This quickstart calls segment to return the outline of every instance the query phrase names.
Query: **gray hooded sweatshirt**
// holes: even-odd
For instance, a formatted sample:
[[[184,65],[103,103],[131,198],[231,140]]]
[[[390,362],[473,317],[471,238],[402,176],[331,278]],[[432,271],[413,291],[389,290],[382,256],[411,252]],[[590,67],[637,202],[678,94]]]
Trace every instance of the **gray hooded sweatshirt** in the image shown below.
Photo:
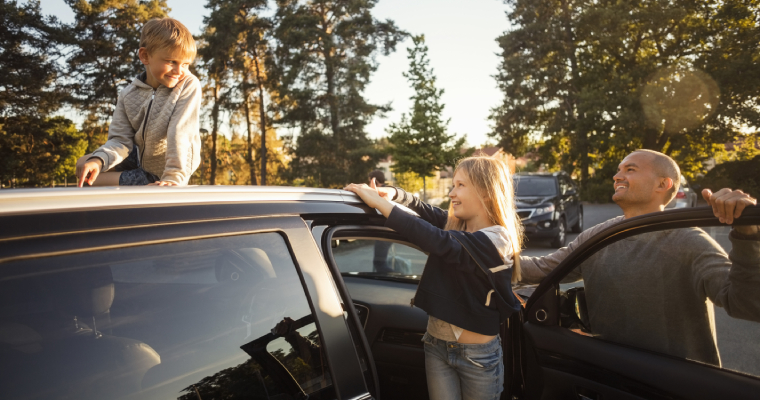
[[[201,102],[201,86],[199,80],[189,72],[173,89],[161,85],[155,90],[144,81],[144,73],[137,77],[119,93],[116,108],[109,129],[108,141],[91,155],[103,160],[103,171],[107,171],[124,160],[129,154],[135,144],[139,147],[138,155],[142,169],[160,177],[162,181],[170,182],[185,186],[200,163],[199,111]]]

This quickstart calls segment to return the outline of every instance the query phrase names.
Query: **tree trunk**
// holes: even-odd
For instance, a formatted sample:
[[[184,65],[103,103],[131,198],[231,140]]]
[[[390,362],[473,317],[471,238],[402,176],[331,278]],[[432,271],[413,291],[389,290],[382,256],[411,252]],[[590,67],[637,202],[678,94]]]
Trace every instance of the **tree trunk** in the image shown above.
[[[214,103],[212,109],[212,118],[213,122],[212,131],[212,147],[210,161],[210,176],[209,185],[215,185],[217,161],[216,157],[217,151],[217,140],[219,121],[219,84],[215,82],[213,90],[213,95]]]
[[[253,162],[252,124],[250,118],[250,95],[248,91],[248,77],[246,74],[246,81],[243,86],[244,105],[247,129],[247,161],[249,166],[250,176],[249,185],[257,185],[257,181],[255,173],[254,160]]]
[[[585,113],[578,112],[578,104],[579,100],[578,91],[578,86],[580,79],[575,45],[574,41],[575,37],[572,24],[571,6],[568,1],[562,1],[563,25],[565,36],[565,48],[570,64],[571,72],[570,93],[568,93],[568,98],[570,106],[570,115],[573,121],[573,127],[576,139],[577,150],[579,155],[580,183],[581,190],[586,187],[589,177],[588,139],[587,131],[584,123]]]
[[[259,64],[257,50],[254,45],[253,49],[254,61],[256,72],[258,95],[259,93],[259,113],[260,119],[261,141],[260,157],[261,161],[261,185],[264,186],[268,183],[266,182],[267,172],[267,155],[266,134],[267,130],[263,86],[263,79]]]
[[[427,202],[426,191],[426,176],[424,175],[422,176],[423,180],[423,202]]]

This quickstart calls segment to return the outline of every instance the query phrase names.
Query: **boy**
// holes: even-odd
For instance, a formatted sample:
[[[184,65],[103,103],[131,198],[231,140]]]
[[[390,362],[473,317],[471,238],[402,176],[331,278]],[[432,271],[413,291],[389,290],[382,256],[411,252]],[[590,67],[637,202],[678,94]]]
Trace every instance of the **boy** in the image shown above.
[[[97,186],[132,185],[158,185],[165,186],[186,185],[190,177],[200,164],[199,112],[201,101],[201,86],[198,79],[187,70],[196,55],[195,42],[190,32],[183,24],[171,18],[149,20],[143,27],[140,40],[139,57],[146,70],[120,92],[109,131],[108,141],[94,152],[79,159],[77,165],[78,186],[82,187],[84,183]]]

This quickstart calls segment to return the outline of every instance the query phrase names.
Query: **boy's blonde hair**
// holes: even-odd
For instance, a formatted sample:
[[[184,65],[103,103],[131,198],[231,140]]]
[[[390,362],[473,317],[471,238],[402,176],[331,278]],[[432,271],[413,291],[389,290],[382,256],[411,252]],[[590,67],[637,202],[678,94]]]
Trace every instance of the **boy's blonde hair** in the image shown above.
[[[459,161],[454,173],[461,171],[466,173],[480,196],[481,201],[492,224],[504,227],[507,231],[512,248],[514,261],[512,275],[512,283],[520,281],[521,275],[519,256],[523,243],[523,227],[516,210],[513,181],[507,164],[501,159],[483,156],[465,158]],[[445,230],[465,230],[465,222],[455,217],[453,209],[450,205],[449,210],[449,218]]]
[[[150,20],[143,26],[140,39],[140,47],[144,47],[150,55],[155,53],[153,52],[167,49],[179,53],[180,57],[192,60],[196,54],[196,45],[193,37],[189,30],[180,22],[172,18],[168,18],[154,19]]]

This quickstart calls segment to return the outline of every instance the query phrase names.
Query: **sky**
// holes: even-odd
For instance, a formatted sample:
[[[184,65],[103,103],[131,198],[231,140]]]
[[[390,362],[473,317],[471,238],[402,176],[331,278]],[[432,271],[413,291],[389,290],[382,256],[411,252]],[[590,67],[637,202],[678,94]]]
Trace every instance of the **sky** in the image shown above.
[[[424,34],[429,48],[428,58],[437,78],[437,87],[443,89],[444,117],[450,119],[449,132],[466,137],[469,146],[481,146],[488,141],[495,142],[486,135],[491,128],[487,119],[490,109],[498,105],[503,97],[493,77],[497,72],[499,48],[495,39],[510,27],[505,15],[507,8],[502,0],[379,0],[373,11],[375,18],[383,20],[390,19],[399,27],[415,35]],[[365,96],[370,103],[381,104],[391,103],[393,111],[387,113],[385,118],[376,118],[368,127],[369,137],[376,138],[387,136],[386,129],[390,123],[399,121],[402,114],[410,110],[412,103],[409,99],[413,93],[402,73],[408,69],[407,48],[412,44],[410,38],[397,47],[397,51],[389,56],[377,55],[379,66],[365,92]],[[195,34],[200,34],[203,18],[209,11],[203,7],[206,0],[168,0],[171,16],[181,21]],[[55,15],[64,22],[73,22],[73,14],[63,0],[41,0],[42,13]]]

